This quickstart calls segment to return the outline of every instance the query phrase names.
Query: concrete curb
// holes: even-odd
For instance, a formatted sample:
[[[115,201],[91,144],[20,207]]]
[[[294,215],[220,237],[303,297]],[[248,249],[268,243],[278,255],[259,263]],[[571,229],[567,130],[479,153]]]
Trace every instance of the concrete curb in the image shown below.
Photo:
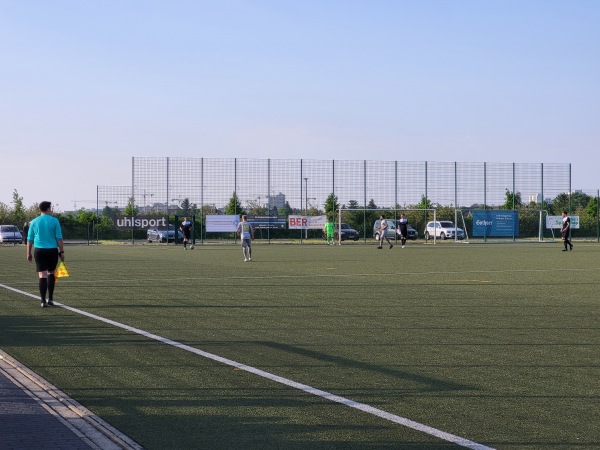
[[[67,396],[61,391],[0,349],[0,372],[30,397],[40,404],[50,414],[58,419],[84,441],[90,448],[100,450],[117,450],[121,449],[134,450],[143,450],[143,447],[132,440],[97,416],[80,404]]]

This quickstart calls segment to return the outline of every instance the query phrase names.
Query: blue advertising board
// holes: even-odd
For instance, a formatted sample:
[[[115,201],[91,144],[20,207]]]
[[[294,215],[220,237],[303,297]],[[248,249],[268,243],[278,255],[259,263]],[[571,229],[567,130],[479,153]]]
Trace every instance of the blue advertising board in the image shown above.
[[[500,237],[509,237],[518,236],[518,211],[506,210],[499,211],[483,210],[476,210],[472,212],[473,218],[473,236],[480,236],[487,237],[491,236]]]

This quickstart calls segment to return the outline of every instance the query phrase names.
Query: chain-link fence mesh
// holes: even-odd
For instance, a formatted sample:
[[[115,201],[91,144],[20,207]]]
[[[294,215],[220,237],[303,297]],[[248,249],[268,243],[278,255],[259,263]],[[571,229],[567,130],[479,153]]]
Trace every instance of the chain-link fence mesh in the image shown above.
[[[535,222],[536,226],[528,226],[519,237],[538,237],[540,211],[559,215],[563,208],[574,214],[588,214],[577,232],[581,236],[598,237],[597,192],[581,193],[581,197],[589,202],[584,205],[572,202],[577,196],[571,190],[571,164],[371,161],[367,160],[331,160],[135,157],[132,161],[132,186],[98,187],[98,206],[103,215],[115,208],[124,209],[132,198],[138,214],[195,213],[201,222],[206,214],[223,213],[235,194],[243,211],[250,214],[281,215],[295,214],[322,215],[327,197],[333,193],[341,206],[376,210],[394,208],[437,208],[441,218],[455,220],[454,210],[459,210],[467,220],[473,209],[518,209],[520,219]],[[361,237],[369,234],[371,215],[363,214],[363,223],[352,224],[362,230]],[[541,237],[551,236],[551,231],[544,230]],[[283,237],[301,235],[278,233]],[[198,230],[204,230],[203,223],[199,223]],[[590,203],[597,205],[593,212]]]

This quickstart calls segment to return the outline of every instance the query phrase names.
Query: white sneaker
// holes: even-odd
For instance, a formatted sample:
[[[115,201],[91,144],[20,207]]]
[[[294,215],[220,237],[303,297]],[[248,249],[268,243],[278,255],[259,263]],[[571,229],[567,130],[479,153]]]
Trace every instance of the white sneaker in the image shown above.
[[[247,260],[252,261],[252,258],[251,257]]]
[[[245,257],[244,262],[247,262],[249,260],[246,258]]]
[[[403,244],[401,248],[405,248],[405,246]]]

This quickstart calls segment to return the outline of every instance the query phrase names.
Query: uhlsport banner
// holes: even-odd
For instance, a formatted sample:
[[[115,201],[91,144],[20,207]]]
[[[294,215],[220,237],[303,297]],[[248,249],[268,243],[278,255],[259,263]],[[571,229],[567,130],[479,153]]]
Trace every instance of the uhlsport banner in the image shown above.
[[[289,229],[323,229],[327,220],[326,215],[318,216],[311,216],[289,215]]]
[[[134,216],[129,217],[125,216],[126,217],[116,217],[115,224],[117,229],[131,229],[133,228],[140,229],[157,228],[166,229],[169,222],[167,217]]]
[[[206,215],[206,232],[235,232],[240,221],[240,215]]]
[[[563,220],[562,216],[552,216],[548,215],[546,218],[546,229],[558,229],[562,228],[563,224]],[[569,216],[570,218],[571,228],[575,229],[579,229],[579,216]]]
[[[505,210],[501,211],[485,210],[475,210],[472,212],[473,218],[473,236],[488,236],[509,237],[518,236],[518,211]]]

